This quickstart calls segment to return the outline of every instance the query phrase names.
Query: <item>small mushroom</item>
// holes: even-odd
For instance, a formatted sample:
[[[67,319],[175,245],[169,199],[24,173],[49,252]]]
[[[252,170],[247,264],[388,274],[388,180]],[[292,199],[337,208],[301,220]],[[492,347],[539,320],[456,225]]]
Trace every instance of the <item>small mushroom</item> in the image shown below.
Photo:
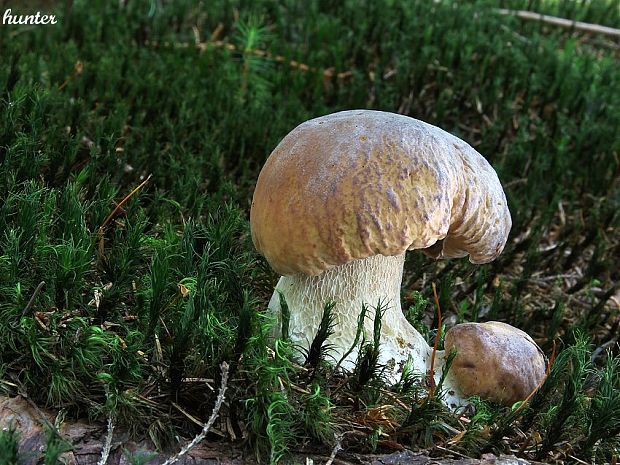
[[[405,361],[411,356],[414,370],[424,373],[429,367],[432,349],[406,319],[401,309],[400,290],[406,250],[420,249],[435,258],[468,257],[472,263],[488,263],[503,251],[511,225],[506,199],[496,173],[487,161],[467,143],[434,126],[406,116],[376,111],[356,110],[336,113],[305,122],[289,133],[272,152],[258,177],[250,213],[253,243],[275,271],[282,275],[269,305],[274,312],[280,314],[279,291],[284,295],[290,311],[289,332],[291,340],[305,349],[309,347],[317,331],[325,303],[335,301],[335,332],[329,340],[337,360],[349,349],[355,338],[358,318],[362,305],[376,306],[380,301],[389,305],[382,322],[380,362],[394,366],[394,380]],[[355,349],[342,364],[352,368],[358,355]],[[364,324],[367,334],[372,335],[372,317]]]
[[[446,333],[444,344],[446,354],[455,349],[457,353],[450,368],[450,373],[463,396],[477,395],[483,399],[507,405],[523,400],[538,387],[545,377],[546,360],[543,352],[529,335],[521,330],[502,322],[491,321],[483,323],[467,323],[456,325]]]

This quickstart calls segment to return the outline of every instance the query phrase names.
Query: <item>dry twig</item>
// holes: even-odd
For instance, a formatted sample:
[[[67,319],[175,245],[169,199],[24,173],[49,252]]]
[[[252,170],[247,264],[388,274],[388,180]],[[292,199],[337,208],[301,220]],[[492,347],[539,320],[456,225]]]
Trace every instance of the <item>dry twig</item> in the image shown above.
[[[343,433],[336,436],[336,443],[325,465],[332,465],[335,459],[337,454],[342,448],[342,439],[344,435],[344,433]]]
[[[41,281],[36,288],[28,302],[22,312],[22,316],[25,316],[29,314],[32,307],[37,296],[42,289],[45,285],[45,281]]]
[[[223,362],[220,367],[221,369],[222,379],[216,402],[210,417],[200,433],[189,443],[185,446],[175,455],[166,460],[162,465],[171,465],[177,462],[180,458],[191,450],[204,439],[218,416],[220,408],[224,402],[228,379],[229,369],[229,365],[225,362]]]
[[[499,14],[506,15],[513,15],[526,20],[533,20],[569,29],[572,29],[584,32],[600,34],[620,38],[620,29],[589,23],[551,16],[524,10],[495,9]]]
[[[222,40],[212,40],[201,42],[195,40],[194,43],[180,42],[159,42],[146,40],[145,44],[149,46],[158,47],[188,48],[193,47],[203,52],[209,49],[224,49],[232,52],[236,52],[259,57],[273,61],[279,64],[287,64],[291,68],[305,73],[308,72],[320,73],[323,75],[324,83],[327,84],[332,81],[334,77],[340,82],[345,81],[354,75],[352,71],[336,72],[333,67],[322,70],[295,60],[290,60],[281,55],[273,55],[269,50],[256,49],[248,48],[244,50],[240,50],[236,45]]]
[[[111,415],[109,415],[107,425],[107,433],[105,442],[102,448],[101,456],[99,461],[98,461],[97,465],[106,465],[111,450],[114,427],[113,420]]]
[[[107,225],[115,215],[129,200],[135,194],[146,185],[147,182],[151,179],[152,175],[149,175],[146,179],[128,194],[122,201],[118,203],[114,209],[105,219],[101,225],[98,229],[97,233],[97,237],[99,244],[99,252],[102,257],[104,252],[103,236],[104,230]]]

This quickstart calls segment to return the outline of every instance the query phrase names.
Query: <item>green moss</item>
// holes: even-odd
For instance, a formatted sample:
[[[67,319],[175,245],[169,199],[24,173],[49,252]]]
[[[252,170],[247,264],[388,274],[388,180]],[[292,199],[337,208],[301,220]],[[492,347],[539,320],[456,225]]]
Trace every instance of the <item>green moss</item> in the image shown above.
[[[265,461],[277,462],[308,438],[324,444],[370,409],[388,404],[400,430],[371,422],[361,443],[380,448],[385,435],[413,446],[442,444],[464,431],[454,447],[466,454],[508,450],[505,438],[521,441],[516,429],[542,434],[539,443],[520,444],[522,457],[549,458],[567,438],[574,442],[572,454],[588,462],[618,455],[618,347],[612,345],[619,315],[610,302],[617,289],[620,154],[620,68],[617,49],[603,36],[582,34],[496,13],[497,2],[357,1],[331,2],[203,1],[181,0],[174,2],[77,2],[56,9],[60,23],[54,27],[0,29],[0,389],[9,395],[24,391],[39,405],[66,409],[70,418],[88,414],[101,419],[112,415],[138,435],[149,435],[161,447],[195,430],[172,402],[199,419],[209,416],[216,394],[190,379],[219,380],[219,363],[229,361],[232,375],[226,414]],[[269,339],[271,318],[263,314],[277,278],[253,248],[248,219],[252,190],[261,166],[276,143],[302,120],[351,107],[396,111],[436,124],[468,141],[494,165],[505,188],[513,219],[513,234],[500,260],[480,268],[463,261],[434,262],[417,253],[407,256],[403,290],[410,318],[428,339],[435,327],[430,282],[437,283],[444,319],[502,319],[531,333],[549,353],[555,338],[563,341],[547,382],[526,407],[506,410],[482,403],[466,428],[433,397],[425,401],[424,374],[405,369],[400,384],[388,389],[382,383],[378,340],[367,341],[355,372],[344,374],[325,363],[330,323],[327,318],[310,361],[312,376],[294,361],[283,318],[283,341]],[[591,2],[506,0],[501,7],[534,11],[620,28],[620,11],[615,0]],[[119,203],[151,174],[151,179],[103,224]],[[0,434],[9,451],[15,436]],[[601,357],[597,347],[609,347],[609,357]],[[205,47],[195,48],[195,30]],[[573,338],[576,326],[588,336]],[[380,308],[372,316],[380,329]]]

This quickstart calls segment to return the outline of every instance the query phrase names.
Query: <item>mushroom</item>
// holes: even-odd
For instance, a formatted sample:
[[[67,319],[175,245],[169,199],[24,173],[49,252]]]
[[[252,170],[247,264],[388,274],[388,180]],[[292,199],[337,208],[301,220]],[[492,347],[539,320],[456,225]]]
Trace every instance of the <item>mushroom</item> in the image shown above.
[[[537,388],[545,378],[546,359],[543,352],[528,334],[506,323],[492,321],[483,323],[467,323],[456,325],[446,333],[444,345],[446,353],[456,348],[457,353],[450,367],[450,375],[464,397],[476,395],[487,400],[507,405],[511,405],[518,401],[523,400]]]
[[[512,223],[506,199],[497,175],[488,162],[467,143],[437,127],[409,117],[380,111],[356,110],[335,113],[304,122],[288,134],[271,153],[258,177],[251,208],[252,239],[257,249],[281,276],[268,308],[280,314],[280,292],[284,297],[290,310],[289,335],[293,342],[306,349],[313,342],[326,302],[335,302],[335,331],[329,340],[337,360],[353,345],[362,304],[374,306],[381,302],[389,306],[382,318],[380,362],[392,366],[394,381],[410,356],[415,371],[427,372],[432,350],[423,337],[406,319],[401,309],[400,291],[406,250],[420,249],[434,258],[468,257],[472,263],[482,264],[494,260],[503,250]],[[345,369],[354,366],[358,354],[356,349],[342,362]],[[365,331],[372,336],[372,318],[367,318]]]

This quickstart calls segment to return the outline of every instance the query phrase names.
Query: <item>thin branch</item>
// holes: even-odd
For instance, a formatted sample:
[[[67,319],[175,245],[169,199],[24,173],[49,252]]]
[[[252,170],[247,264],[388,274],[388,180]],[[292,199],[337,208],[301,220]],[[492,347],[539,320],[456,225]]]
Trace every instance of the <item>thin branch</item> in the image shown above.
[[[202,42],[162,42],[145,40],[145,44],[154,47],[195,48],[203,52],[210,49],[223,49],[248,55],[252,55],[272,61],[279,64],[287,64],[293,69],[300,71],[304,73],[309,72],[322,73],[325,82],[329,82],[335,77],[340,81],[344,81],[353,75],[353,71],[336,72],[333,67],[322,70],[295,60],[290,60],[281,55],[274,55],[268,50],[248,48],[243,50],[231,43],[221,40],[210,40]]]
[[[436,444],[435,443],[434,447],[445,452],[447,452],[451,454],[453,454],[466,459],[470,459],[472,458],[455,450],[446,448]]]
[[[107,431],[106,438],[104,443],[102,447],[101,455],[97,465],[106,465],[112,447],[112,443],[113,433],[114,429],[113,416],[111,411],[108,412]],[[104,387],[106,395],[106,399],[109,400],[109,388],[107,384],[105,384]]]
[[[122,201],[118,203],[114,209],[105,219],[101,225],[98,229],[97,233],[97,237],[99,242],[99,251],[100,255],[103,255],[103,233],[106,226],[120,209],[127,203],[130,198],[134,195],[147,184],[153,175],[149,175],[146,179],[128,194]]]
[[[22,312],[22,316],[26,316],[29,315],[31,307],[32,307],[37,296],[42,289],[45,285],[45,281],[41,281],[36,288],[28,302]]]
[[[112,446],[112,440],[113,436],[114,426],[112,415],[109,415],[107,425],[107,433],[105,442],[102,448],[100,460],[98,461],[97,465],[106,465]]]
[[[325,465],[332,465],[335,459],[337,454],[342,448],[342,440],[344,436],[344,433],[343,433],[336,436],[336,443]]]
[[[127,201],[147,183],[153,175],[149,175],[146,179],[128,194],[121,202],[117,204],[115,208],[106,218],[102,224],[99,228],[100,231],[105,227],[114,216],[118,210],[122,208],[123,205],[127,203]]]
[[[203,440],[218,416],[220,408],[224,402],[228,379],[229,370],[229,366],[225,361],[220,365],[222,378],[218,395],[212,414],[200,433],[189,443],[185,446],[175,455],[166,460],[162,465],[171,465],[177,462],[181,457],[187,453]]]
[[[604,343],[600,346],[596,348],[593,352],[591,356],[591,361],[594,362],[597,358],[601,356],[603,352],[612,347],[616,344],[618,343],[618,337],[616,337]]]
[[[620,38],[620,29],[589,23],[561,18],[523,10],[495,9],[496,12],[503,15],[514,15],[521,19],[539,21],[548,24],[589,33],[600,34]]]
[[[74,68],[74,73],[68,77],[67,78],[58,88],[59,90],[63,90],[64,87],[76,76],[82,74],[83,70],[83,63],[79,60],[75,63]]]

